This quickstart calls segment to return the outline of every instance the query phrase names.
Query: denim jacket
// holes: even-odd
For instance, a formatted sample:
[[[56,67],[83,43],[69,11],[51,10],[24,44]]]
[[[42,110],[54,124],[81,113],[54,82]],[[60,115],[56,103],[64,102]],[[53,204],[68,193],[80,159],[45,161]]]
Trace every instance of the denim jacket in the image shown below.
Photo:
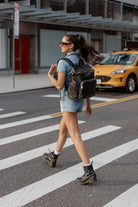
[[[70,63],[68,63],[64,60],[60,60],[58,64],[57,69],[58,72],[62,72],[66,73],[65,84],[67,86],[68,86],[70,81],[69,80],[69,76],[71,72],[71,66],[68,64]],[[69,59],[73,62],[73,64],[77,65],[79,62],[79,58],[77,54],[78,53],[72,52],[67,55],[65,57]]]

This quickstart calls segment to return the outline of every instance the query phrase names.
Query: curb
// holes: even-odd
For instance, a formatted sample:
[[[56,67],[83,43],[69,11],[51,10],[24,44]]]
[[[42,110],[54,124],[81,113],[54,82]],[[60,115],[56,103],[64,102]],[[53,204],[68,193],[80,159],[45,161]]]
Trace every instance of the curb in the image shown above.
[[[10,91],[0,92],[0,95],[10,94],[15,93],[23,92],[32,91],[39,90],[43,89],[54,88],[54,86],[47,86],[45,87],[37,88],[23,89],[16,89],[15,91],[11,90],[13,91],[8,90]]]

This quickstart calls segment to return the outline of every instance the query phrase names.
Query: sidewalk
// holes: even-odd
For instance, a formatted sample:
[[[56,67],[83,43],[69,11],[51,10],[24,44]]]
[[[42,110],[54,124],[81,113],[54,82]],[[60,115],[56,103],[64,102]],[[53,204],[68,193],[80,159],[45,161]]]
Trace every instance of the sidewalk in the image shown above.
[[[8,76],[0,76],[0,94],[9,93],[13,92],[22,91],[38,89],[44,88],[51,87],[53,86],[48,77],[47,73],[43,74],[29,74],[15,75],[15,88],[13,88],[13,77],[12,75]]]

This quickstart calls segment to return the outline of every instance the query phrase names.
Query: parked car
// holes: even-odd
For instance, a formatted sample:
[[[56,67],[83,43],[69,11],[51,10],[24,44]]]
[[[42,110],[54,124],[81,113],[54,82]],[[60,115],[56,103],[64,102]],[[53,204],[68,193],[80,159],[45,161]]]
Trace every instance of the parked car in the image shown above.
[[[99,88],[125,88],[125,91],[128,93],[133,93],[135,90],[138,83],[138,50],[136,51],[124,51],[116,52],[112,53],[101,62],[93,67],[93,68],[95,71],[96,83],[97,83],[96,87]]]
[[[102,60],[108,56],[110,55],[107,53],[101,53],[99,57],[100,58],[98,58],[94,61],[94,65],[99,64]]]

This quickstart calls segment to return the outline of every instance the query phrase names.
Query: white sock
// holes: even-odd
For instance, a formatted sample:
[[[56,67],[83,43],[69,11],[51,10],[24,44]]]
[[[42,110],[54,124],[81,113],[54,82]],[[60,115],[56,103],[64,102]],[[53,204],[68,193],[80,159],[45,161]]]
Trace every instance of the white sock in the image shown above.
[[[58,151],[54,150],[54,154],[57,155],[61,154],[59,153],[61,152],[56,152]]]
[[[85,166],[86,167],[91,165],[91,163],[87,164],[82,166]]]

